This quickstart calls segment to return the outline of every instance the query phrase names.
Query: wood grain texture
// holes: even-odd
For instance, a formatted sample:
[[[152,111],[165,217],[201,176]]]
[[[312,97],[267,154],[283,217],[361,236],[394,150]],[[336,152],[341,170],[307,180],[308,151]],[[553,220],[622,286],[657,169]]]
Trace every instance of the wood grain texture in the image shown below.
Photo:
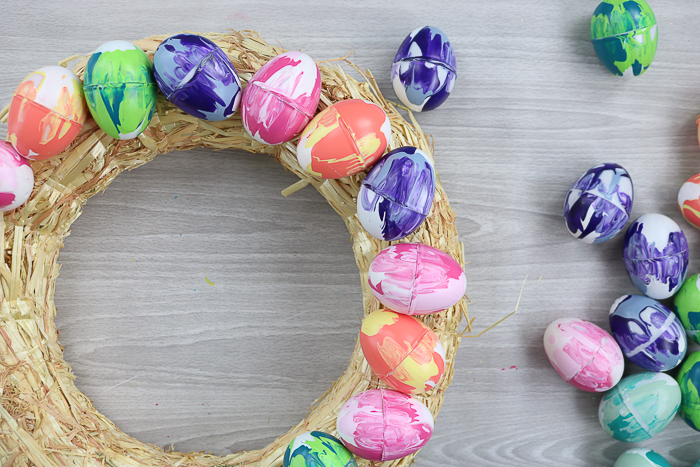
[[[581,392],[563,383],[546,360],[541,341],[545,326],[556,318],[573,315],[607,327],[607,311],[618,295],[636,292],[621,263],[621,237],[593,247],[577,242],[566,232],[561,214],[565,194],[578,175],[594,164],[610,160],[626,166],[636,184],[633,217],[652,211],[669,215],[685,229],[691,247],[691,272],[699,271],[694,252],[700,237],[680,216],[674,201],[680,185],[700,168],[695,119],[700,109],[700,3],[657,0],[652,3],[660,25],[659,49],[653,65],[643,77],[627,80],[610,75],[599,62],[589,41],[589,23],[596,1],[567,0],[373,2],[362,0],[347,3],[274,1],[208,3],[174,0],[75,3],[62,0],[31,7],[15,0],[0,4],[0,101],[7,104],[17,83],[31,71],[76,53],[88,53],[104,42],[188,30],[203,32],[253,28],[289,49],[301,49],[321,61],[353,52],[354,63],[373,71],[384,94],[394,100],[388,71],[399,42],[414,27],[430,23],[446,31],[455,47],[459,74],[453,94],[439,110],[417,116],[422,128],[435,137],[436,165],[455,212],[466,255],[470,310],[478,332],[514,308],[523,279],[528,276],[518,313],[484,336],[462,342],[455,374],[431,441],[417,458],[417,466],[610,466],[629,445],[608,438],[597,423],[598,396]],[[318,193],[308,188],[284,199],[278,192],[296,181],[269,157],[241,153],[198,150],[161,156],[141,169],[119,176],[103,196],[92,198],[65,245],[56,296],[61,340],[82,390],[125,431],[145,441],[183,451],[204,450],[219,454],[262,447],[304,416],[309,406],[344,370],[359,329],[360,287],[347,230]],[[698,435],[677,418],[663,433],[642,445],[659,451],[675,466],[689,466],[699,459]]]

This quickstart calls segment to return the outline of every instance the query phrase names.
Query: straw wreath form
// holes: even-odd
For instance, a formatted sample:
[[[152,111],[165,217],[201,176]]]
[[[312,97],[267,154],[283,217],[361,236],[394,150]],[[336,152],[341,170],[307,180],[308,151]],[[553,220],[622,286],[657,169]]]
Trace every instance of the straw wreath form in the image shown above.
[[[310,183],[319,191],[347,224],[360,274],[365,315],[382,307],[369,290],[367,279],[369,264],[377,253],[393,243],[377,240],[365,232],[356,215],[356,198],[364,173],[336,180],[323,180],[310,175],[297,163],[295,141],[272,147],[255,141],[243,128],[239,115],[223,121],[205,122],[182,112],[159,95],[156,112],[148,128],[137,139],[121,141],[107,135],[90,119],[68,149],[53,159],[31,162],[36,177],[33,191],[26,205],[4,214],[1,223],[3,260],[0,264],[0,463],[1,467],[106,466],[116,467],[163,466],[281,466],[284,452],[292,439],[305,431],[318,430],[335,435],[337,412],[350,397],[365,390],[382,386],[364,359],[358,340],[345,373],[311,406],[307,417],[264,449],[240,452],[222,457],[204,453],[167,452],[128,436],[94,408],[92,402],[75,385],[70,365],[64,361],[55,323],[54,288],[59,269],[58,252],[87,199],[105,189],[118,174],[148,162],[158,154],[195,148],[238,149],[270,155],[301,179],[289,192]],[[431,146],[410,112],[411,125],[380,93],[370,72],[364,73],[345,59],[366,80],[361,83],[346,74],[338,64],[320,64],[322,91],[319,110],[344,99],[362,98],[380,105],[390,117],[393,136],[389,150],[410,144],[432,155]],[[438,334],[446,353],[445,374],[435,389],[422,396],[417,396],[436,416],[453,376],[455,355],[461,339],[457,329],[463,316],[468,319],[465,299],[441,313],[418,317]],[[438,177],[432,211],[420,228],[401,242],[418,242],[442,249],[463,265],[463,248],[454,225],[455,217]],[[253,31],[232,31],[224,34],[203,34],[227,52],[244,85],[262,65],[285,50],[268,44]],[[156,48],[169,34],[135,41],[151,58]],[[79,59],[73,70],[81,77],[89,57],[74,56],[60,63]],[[413,456],[373,465],[406,466]],[[358,464],[367,466],[372,463],[358,458]],[[9,105],[0,115],[5,122]]]

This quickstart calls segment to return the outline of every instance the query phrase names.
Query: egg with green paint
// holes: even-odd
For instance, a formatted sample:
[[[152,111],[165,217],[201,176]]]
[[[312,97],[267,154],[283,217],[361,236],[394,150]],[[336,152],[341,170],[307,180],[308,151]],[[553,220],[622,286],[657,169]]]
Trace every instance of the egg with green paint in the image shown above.
[[[101,129],[114,138],[125,140],[136,138],[145,130],[152,118],[155,110],[158,88],[154,78],[152,62],[146,54],[132,43],[124,41],[111,41],[99,47],[91,56],[86,66],[83,81],[84,92],[89,111]]]
[[[645,448],[633,448],[624,452],[617,460],[614,465],[614,467],[672,467],[665,458],[653,450]]]
[[[603,0],[594,11],[591,21],[591,37],[594,48],[599,58],[609,71],[618,76],[638,76],[645,72],[652,62],[656,53],[658,38],[658,31],[656,18],[649,4],[644,0]]]
[[[700,431],[700,350],[690,354],[681,367],[677,377],[677,381],[680,387],[682,400],[679,413],[682,419],[693,429]]]
[[[302,434],[293,439],[287,448],[284,455],[283,462],[283,467],[358,467],[352,455],[340,440],[328,434],[318,431],[310,431]]]
[[[700,278],[698,274],[694,274],[686,279],[680,289],[674,297],[674,305],[676,314],[679,318],[685,329],[687,337],[700,344],[700,336],[697,334],[700,329]]]
[[[600,424],[609,435],[620,441],[633,443],[648,440],[663,430],[672,420],[678,411],[681,403],[681,393],[678,383],[671,377],[663,373],[645,372],[624,377],[617,386],[605,393],[600,403],[598,413]]]

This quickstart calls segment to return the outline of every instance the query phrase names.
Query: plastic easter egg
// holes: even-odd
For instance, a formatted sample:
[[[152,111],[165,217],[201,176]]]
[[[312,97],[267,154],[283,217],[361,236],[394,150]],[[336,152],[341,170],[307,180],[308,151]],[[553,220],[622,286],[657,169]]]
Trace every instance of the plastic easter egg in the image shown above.
[[[406,37],[400,46],[395,56],[392,67],[391,76],[394,91],[403,104],[412,110],[417,112],[433,110],[442,104],[452,92],[456,78],[456,62],[452,46],[445,33],[434,27],[427,26],[417,28]]]
[[[681,187],[678,194],[678,206],[685,220],[695,227],[700,229],[700,174],[696,174],[689,178]]]
[[[18,153],[9,142],[0,141],[0,212],[8,211],[16,208],[24,204],[30,196],[34,186],[34,174],[29,162]]]
[[[601,392],[609,390],[619,382],[624,370],[624,360],[619,346],[608,332],[590,322],[575,318],[564,318],[553,321],[547,328],[544,335],[544,348],[550,362],[559,375],[567,382],[579,389],[590,392]]]
[[[189,33],[183,33],[168,37],[158,46],[153,57],[154,76],[158,86],[168,100],[185,112],[200,119],[211,121],[219,121],[231,117],[237,109],[241,98],[242,87],[236,70],[223,50],[210,40],[200,35]]]
[[[368,273],[368,282],[374,296],[385,306],[396,312],[409,315],[421,315],[438,312],[453,306],[465,296],[467,282],[465,274],[459,263],[442,251],[420,243],[402,243],[388,247],[377,254],[370,265]]]
[[[255,73],[244,91],[241,106],[241,116],[244,127],[251,136],[261,143],[275,145],[290,141],[299,134],[314,116],[320,99],[321,81],[319,68],[312,58],[302,52],[290,51],[274,57]]]
[[[698,273],[687,278],[680,289],[674,297],[674,306],[676,314],[679,318],[685,329],[687,337],[700,344],[700,336],[697,334],[700,329],[700,278]]]
[[[645,0],[603,0],[594,11],[591,23],[591,38],[596,52],[599,58],[609,71],[616,75],[622,76],[641,75],[651,64],[656,52],[658,38],[657,23],[653,11]]]
[[[671,219],[661,214],[646,214],[636,219],[629,228],[624,239],[623,260],[628,273],[632,281],[639,290],[650,297],[659,300],[671,297],[678,290],[685,279],[689,262],[688,244],[685,235],[679,226]]]
[[[349,450],[358,456],[371,461],[387,461],[401,458],[417,452],[430,440],[434,427],[433,416],[426,406],[419,401],[399,392],[380,388],[368,390],[353,396],[339,411],[337,421],[338,436]]]
[[[633,448],[625,452],[618,458],[613,467],[672,467],[664,457],[652,450],[645,448]]]
[[[21,156],[34,160],[43,160],[54,156],[66,149],[79,133],[85,123],[87,111],[85,106],[82,83],[72,71],[60,66],[48,66],[33,72],[22,81],[14,93],[9,111],[8,124],[8,139]]]
[[[622,166],[614,163],[605,163],[594,166],[581,175],[568,193],[564,208],[564,216],[567,228],[573,236],[585,243],[601,243],[613,237],[623,229],[629,217],[633,202],[633,186],[630,176]]]
[[[406,146],[392,151],[383,156],[374,166],[363,181],[357,197],[357,215],[362,225],[369,234],[381,240],[392,241],[406,237],[420,226],[430,212],[434,197],[435,173],[431,159],[426,153],[414,147]]]
[[[130,42],[122,41],[111,41],[101,46],[92,54],[85,68],[83,86],[89,110],[96,122],[103,131],[114,138],[125,140],[136,138],[147,128],[155,110],[157,95],[157,86],[153,77],[153,67],[151,61],[143,51]]]
[[[626,357],[640,367],[650,371],[667,371],[678,366],[685,356],[687,349],[687,341],[685,331],[677,316],[662,304],[650,298],[639,295],[623,295],[614,302],[610,310],[609,320],[612,333]]]
[[[686,360],[680,368],[676,379],[680,387],[682,401],[679,413],[682,419],[693,429],[700,431],[700,350],[690,354]]]
[[[358,467],[352,454],[337,438],[323,432],[317,431],[312,431],[301,434],[294,438],[285,451],[283,459],[283,467]]]
[[[337,179],[358,173],[372,166],[384,153],[391,139],[391,127],[388,117],[382,108],[375,104],[361,99],[351,99],[335,103],[316,115],[302,132],[297,147],[297,156],[300,166],[309,173],[318,177],[328,179]]]
[[[445,364],[445,356],[444,349],[437,335],[427,326],[416,318],[386,310],[376,310],[363,319],[360,335],[360,341],[365,358],[379,379],[392,388],[407,394],[421,394],[431,390],[437,385],[443,375]]]
[[[598,413],[600,424],[609,435],[620,441],[633,443],[648,440],[663,430],[672,420],[679,408],[681,401],[681,395],[679,387],[675,380],[664,373],[644,372],[625,377],[613,388],[605,393],[600,403]]]

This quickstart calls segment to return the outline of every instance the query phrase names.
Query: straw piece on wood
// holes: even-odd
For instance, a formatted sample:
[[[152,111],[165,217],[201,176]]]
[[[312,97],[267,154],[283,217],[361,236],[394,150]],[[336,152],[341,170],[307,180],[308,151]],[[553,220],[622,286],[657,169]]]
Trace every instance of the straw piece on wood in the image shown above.
[[[295,141],[274,147],[261,144],[247,134],[238,115],[221,122],[205,122],[187,115],[159,96],[156,115],[141,137],[127,141],[113,140],[89,120],[71,146],[59,156],[48,160],[32,162],[36,184],[27,204],[3,215],[0,227],[2,233],[0,271],[0,466],[150,467],[281,466],[284,451],[291,440],[303,431],[318,430],[334,434],[338,409],[354,394],[380,385],[363,356],[358,341],[345,372],[311,407],[307,417],[264,449],[221,456],[199,453],[168,452],[128,436],[94,408],[91,401],[76,388],[70,366],[65,362],[54,322],[56,311],[53,298],[58,268],[58,252],[88,198],[104,190],[119,173],[141,166],[163,152],[196,148],[237,149],[272,155],[281,165],[301,179],[284,194],[309,184],[315,187],[343,219],[352,237],[352,246],[362,282],[364,314],[380,308],[366,282],[369,265],[376,254],[391,243],[374,239],[365,232],[356,215],[356,200],[363,173],[337,180],[321,180],[305,172],[296,161]],[[411,124],[379,92],[371,72],[360,69],[343,57],[366,81],[358,82],[335,63],[321,62],[322,93],[318,111],[343,99],[362,98],[382,106],[390,119],[393,134],[389,149],[413,144],[432,155],[433,149],[410,112]],[[420,318],[437,333],[446,351],[445,376],[431,393],[418,397],[436,416],[453,376],[455,355],[460,343],[459,324],[463,317],[469,322],[465,299],[450,309]],[[254,31],[233,31],[205,35],[226,51],[245,84],[262,65],[285,49],[269,45]],[[455,214],[438,179],[433,207],[424,224],[404,241],[417,241],[441,249],[464,265],[464,253],[454,224]],[[161,41],[170,35],[159,35],[134,42],[151,57]],[[81,77],[89,57],[73,56],[60,62],[78,61],[72,69]],[[409,457],[380,464],[386,466],[407,466],[413,458]],[[8,105],[0,111],[0,118],[7,118]],[[358,458],[360,466],[371,464]]]

